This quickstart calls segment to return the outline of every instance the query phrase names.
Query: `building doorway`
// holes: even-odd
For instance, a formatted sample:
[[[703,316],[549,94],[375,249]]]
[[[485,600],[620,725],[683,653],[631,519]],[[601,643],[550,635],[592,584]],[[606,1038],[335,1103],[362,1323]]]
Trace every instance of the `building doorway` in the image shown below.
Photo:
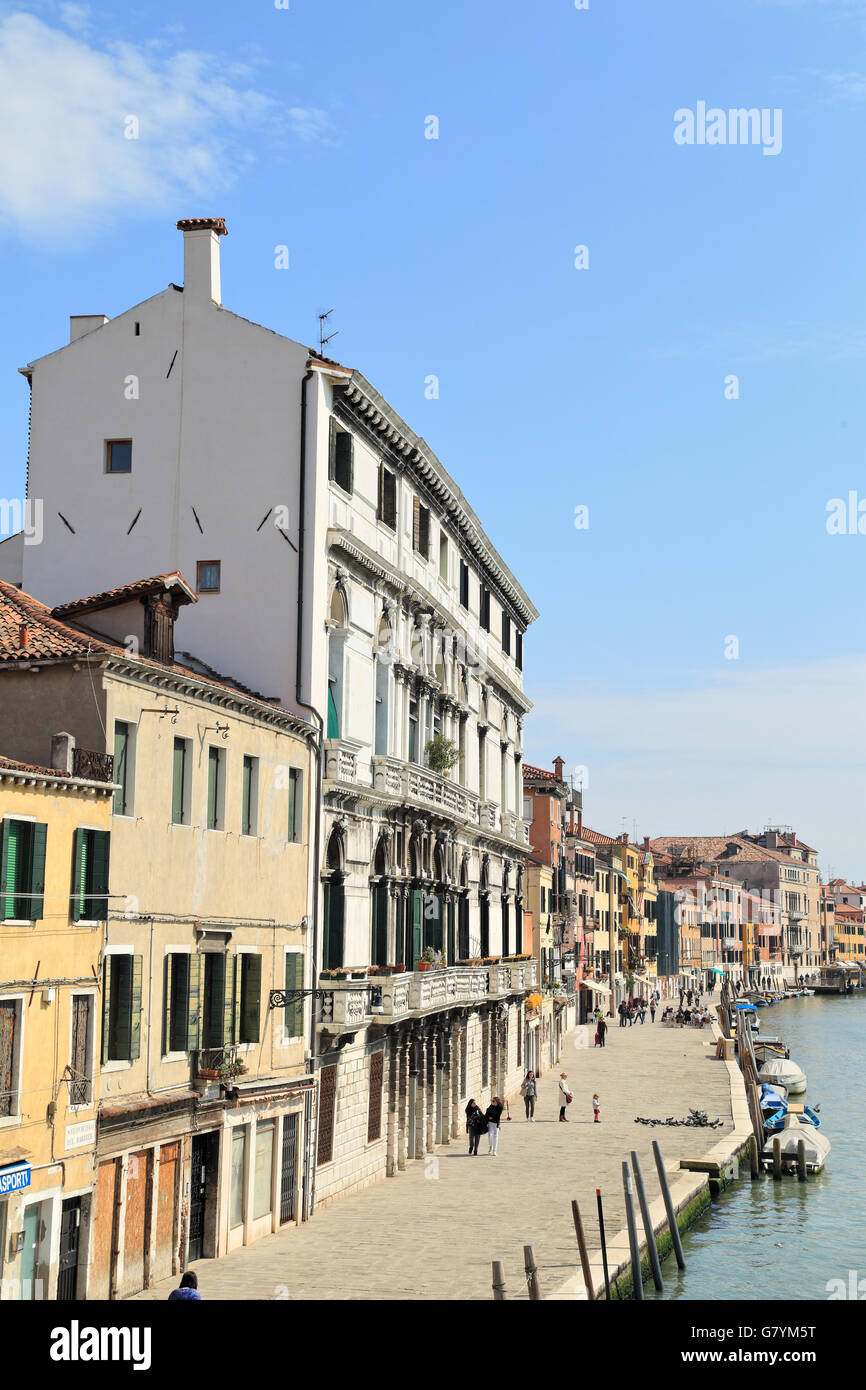
[[[195,1134],[192,1144],[192,1165],[190,1191],[190,1230],[188,1263],[207,1257],[212,1257],[215,1251],[215,1211],[218,1192],[218,1135],[215,1130],[205,1134]]]
[[[81,1207],[81,1197],[63,1199],[61,1216],[57,1295],[57,1301],[75,1301],[77,1297],[77,1285]]]

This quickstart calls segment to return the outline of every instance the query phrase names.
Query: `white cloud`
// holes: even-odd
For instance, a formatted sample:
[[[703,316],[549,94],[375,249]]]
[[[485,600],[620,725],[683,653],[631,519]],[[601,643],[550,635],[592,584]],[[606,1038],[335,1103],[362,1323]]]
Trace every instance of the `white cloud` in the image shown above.
[[[742,662],[726,662],[724,669],[673,687],[630,690],[588,682],[576,693],[551,687],[528,689],[535,704],[527,726],[527,761],[548,766],[557,753],[566,758],[566,769],[587,765],[590,779],[584,798],[586,823],[614,835],[637,824],[638,834],[712,834],[761,827],[768,821],[792,824],[802,839],[820,850],[822,864],[860,879],[866,876],[866,844],[863,839],[866,733],[862,711],[866,658],[850,658],[776,668],[752,669]]]
[[[232,185],[237,172],[252,161],[251,140],[288,129],[296,139],[332,141],[332,129],[323,111],[297,107],[286,116],[274,100],[249,86],[243,70],[222,64],[210,54],[193,51],[166,53],[162,43],[137,47],[124,43],[98,47],[77,34],[50,27],[32,14],[17,12],[0,21],[0,223],[20,234],[50,239],[62,231],[86,229],[122,213],[174,209],[196,195],[212,196]],[[67,26],[87,23],[86,5],[65,5]],[[125,137],[130,115],[139,121],[138,139]]]

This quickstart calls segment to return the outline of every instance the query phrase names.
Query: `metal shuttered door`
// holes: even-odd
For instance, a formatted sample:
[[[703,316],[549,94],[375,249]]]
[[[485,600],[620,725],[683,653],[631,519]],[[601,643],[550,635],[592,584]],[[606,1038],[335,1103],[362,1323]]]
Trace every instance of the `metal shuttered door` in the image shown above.
[[[280,1219],[281,1224],[293,1221],[295,1212],[295,1190],[297,1139],[297,1114],[283,1115],[282,1144]]]

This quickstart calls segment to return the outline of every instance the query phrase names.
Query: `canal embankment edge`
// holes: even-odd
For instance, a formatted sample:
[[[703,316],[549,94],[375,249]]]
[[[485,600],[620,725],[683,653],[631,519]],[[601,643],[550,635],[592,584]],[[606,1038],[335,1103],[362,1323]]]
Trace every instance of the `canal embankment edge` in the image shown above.
[[[712,1061],[712,1065],[727,1067],[733,1128],[705,1152],[695,1156],[703,1162],[724,1167],[736,1164],[735,1175],[739,1170],[739,1161],[744,1156],[753,1132],[744,1079],[737,1061],[727,1059]],[[709,1175],[681,1169],[678,1162],[664,1165],[679,1230],[685,1231],[711,1202]],[[628,1231],[625,1226],[607,1241],[607,1257],[612,1299],[629,1299],[634,1295]],[[649,1213],[661,1260],[669,1253],[672,1245],[664,1200],[660,1195],[649,1205]],[[583,1274],[578,1272],[568,1278],[558,1289],[547,1296],[545,1300],[588,1300]],[[595,1298],[604,1298],[605,1284],[602,1254],[600,1249],[589,1251],[590,1276]],[[642,1276],[645,1281],[650,1275],[649,1257],[641,1219],[637,1212]],[[722,1033],[716,1023],[712,1027],[714,1049]],[[656,1179],[656,1175],[644,1172],[645,1183]]]

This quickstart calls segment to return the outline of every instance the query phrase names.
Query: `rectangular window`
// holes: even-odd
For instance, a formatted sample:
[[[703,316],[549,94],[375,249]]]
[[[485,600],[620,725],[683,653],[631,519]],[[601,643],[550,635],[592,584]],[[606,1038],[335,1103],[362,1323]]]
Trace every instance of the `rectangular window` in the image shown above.
[[[448,543],[446,533],[440,530],[439,551],[439,570],[440,578],[447,584],[449,575],[449,564]]]
[[[461,606],[467,609],[469,608],[469,567],[467,563],[461,559],[460,563],[459,600]]]
[[[132,752],[133,736],[133,727],[126,722],[116,721],[114,727],[114,780],[118,785],[118,790],[114,794],[112,810],[117,815],[131,815],[133,811],[133,789],[134,785]]]
[[[132,442],[130,438],[125,440],[107,440],[105,444],[105,468],[107,473],[130,473],[132,469]]]
[[[511,648],[511,621],[509,616],[503,609],[502,616],[502,649],[505,654],[510,654]]]
[[[92,1098],[92,1037],[93,995],[72,995],[72,1020],[69,1101],[70,1106],[90,1106]]]
[[[345,492],[351,494],[353,490],[353,437],[351,433],[341,428],[337,423],[335,418],[331,416],[330,427],[329,454],[329,479],[337,484]]]
[[[287,992],[304,990],[304,957],[300,951],[287,951],[285,961],[285,988]],[[285,1035],[287,1040],[301,1038],[304,1030],[304,999],[300,998],[286,1002],[284,1019]]]
[[[196,587],[198,593],[219,593],[221,585],[221,561],[197,561],[197,576]]]
[[[272,1198],[273,1159],[275,1128],[275,1120],[270,1120],[257,1123],[255,1142],[255,1161],[253,1207],[253,1220],[265,1217],[271,1212]]]
[[[413,500],[413,549],[425,558],[429,559],[429,531],[430,513],[429,508],[422,505],[417,495]]]
[[[12,1118],[20,1113],[19,1077],[20,1073],[20,1047],[22,1016],[22,1005],[20,1000],[0,999],[0,1119]]]
[[[262,956],[244,952],[238,958],[241,967],[240,990],[240,1003],[237,1042],[242,1043],[259,1043],[260,1033],[261,989],[262,975]]]
[[[72,921],[101,921],[107,919],[108,909],[110,834],[102,831],[78,827],[75,832],[73,852]]]
[[[382,1092],[383,1086],[384,1052],[380,1050],[371,1055],[370,1064],[367,1143],[373,1142],[379,1139],[381,1135]]]
[[[258,773],[259,759],[245,754],[243,761],[241,834],[247,836],[255,836],[257,832],[258,788]]]
[[[173,748],[172,818],[173,824],[190,824],[192,748],[191,741],[183,738],[175,738]]]
[[[230,1045],[234,1040],[235,966],[236,958],[217,953],[208,953],[203,956],[204,970],[202,1009],[202,1049],[215,1049]]]
[[[190,1043],[190,1022],[193,1000],[193,976],[197,977],[199,957],[184,953],[168,953],[165,959],[164,1022],[163,1052],[167,1054],[196,1050],[197,1037]],[[196,983],[195,994],[195,1006],[197,1011],[198,992]]]
[[[288,795],[289,799],[288,810],[288,838],[290,843],[301,843],[303,834],[303,774],[301,769],[289,768],[289,776]]]
[[[379,467],[377,519],[394,531],[396,529],[397,516],[396,493],[396,475],[382,463]]]
[[[418,704],[417,700],[410,700],[409,709],[409,721],[408,760],[411,762],[418,762]]]
[[[236,1229],[244,1224],[245,1166],[247,1131],[247,1126],[238,1126],[232,1129],[231,1146],[230,1222],[230,1229]]]
[[[130,1061],[139,1058],[142,1002],[142,956],[128,954],[111,954],[104,959],[103,979],[102,1062],[118,1060]]]
[[[225,830],[225,775],[226,749],[211,745],[208,749],[208,786],[207,827],[211,830]]]
[[[518,629],[515,630],[515,663],[518,670],[523,670],[523,638],[524,634]]]
[[[480,626],[485,631],[490,631],[490,592],[486,587],[482,586],[480,592]]]
[[[0,841],[0,920],[37,921],[43,917],[43,903],[47,833],[47,824],[8,818],[3,820]]]

